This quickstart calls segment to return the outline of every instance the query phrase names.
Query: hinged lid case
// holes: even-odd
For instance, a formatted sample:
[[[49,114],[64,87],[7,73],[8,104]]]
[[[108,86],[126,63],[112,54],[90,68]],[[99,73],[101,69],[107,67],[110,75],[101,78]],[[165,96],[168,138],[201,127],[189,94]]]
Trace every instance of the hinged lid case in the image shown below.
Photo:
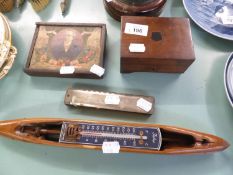
[[[90,107],[98,109],[104,109],[120,111],[131,112],[143,114],[153,114],[155,101],[154,97],[149,96],[135,95],[126,94],[109,92],[105,92],[89,90],[75,89],[73,89],[69,88],[66,92],[65,99],[64,101],[66,105],[85,107]]]
[[[167,18],[145,17],[135,17],[124,16],[122,19],[121,49],[121,73],[134,72],[160,72],[177,73],[181,73],[185,71],[191,64],[195,59],[194,49],[193,46],[189,19],[185,18]],[[128,48],[133,44],[144,44],[145,48],[145,52],[133,52]]]
[[[28,58],[25,68],[25,72],[30,75],[37,76],[44,76],[67,77],[92,78],[102,78],[104,71],[104,53],[106,33],[106,24],[90,24],[68,23],[37,23],[35,32],[31,47]]]

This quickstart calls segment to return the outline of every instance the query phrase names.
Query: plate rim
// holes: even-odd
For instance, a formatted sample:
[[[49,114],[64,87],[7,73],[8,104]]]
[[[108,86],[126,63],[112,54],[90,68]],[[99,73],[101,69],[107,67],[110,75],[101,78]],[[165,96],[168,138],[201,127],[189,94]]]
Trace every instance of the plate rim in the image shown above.
[[[233,53],[232,51],[228,58],[225,64],[224,73],[224,84],[225,90],[228,100],[233,108],[233,102],[230,96],[229,91],[227,85],[227,81],[226,80],[227,76],[226,73],[228,69],[228,66],[231,60],[233,60]]]
[[[220,38],[225,39],[231,41],[233,41],[233,35],[232,38],[228,38],[220,35],[213,32],[209,31],[203,27],[200,23],[196,21],[188,10],[187,5],[186,7],[186,2],[190,0],[182,0],[183,2],[184,7],[189,16],[192,20],[193,21],[201,28],[208,33],[209,33]]]

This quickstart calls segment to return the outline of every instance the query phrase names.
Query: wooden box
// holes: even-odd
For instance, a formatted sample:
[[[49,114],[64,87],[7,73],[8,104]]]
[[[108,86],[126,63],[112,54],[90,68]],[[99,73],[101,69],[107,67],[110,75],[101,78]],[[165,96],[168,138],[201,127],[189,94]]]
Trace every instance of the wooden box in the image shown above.
[[[104,73],[104,53],[106,33],[106,24],[90,24],[68,23],[37,23],[35,32],[28,58],[24,71],[28,74],[34,76],[44,76],[67,77],[74,78],[72,77],[85,78],[102,78]]]
[[[121,73],[142,72],[152,72],[175,73],[181,73],[185,72],[188,67],[194,62],[195,58],[194,50],[193,46],[189,19],[185,18],[168,18],[146,17],[137,17],[126,16],[122,17],[121,50]]]

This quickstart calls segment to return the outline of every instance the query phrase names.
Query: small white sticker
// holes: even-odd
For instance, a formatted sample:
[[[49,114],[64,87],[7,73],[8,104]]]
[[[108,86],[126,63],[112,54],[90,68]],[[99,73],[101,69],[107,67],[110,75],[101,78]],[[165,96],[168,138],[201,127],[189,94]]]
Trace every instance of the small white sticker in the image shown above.
[[[143,25],[130,23],[126,23],[125,30],[124,32],[127,34],[131,34],[135,35],[146,36],[148,35],[148,27],[149,29],[148,25]]]
[[[118,95],[110,94],[111,95],[107,95],[105,98],[105,104],[118,105],[119,105],[120,101],[120,97]]]
[[[105,69],[95,64],[91,67],[90,72],[91,72],[99,76],[99,77],[103,76],[104,72],[105,74]]]
[[[106,153],[109,154],[114,154],[119,153],[120,149],[120,147],[119,142],[115,142],[117,141],[113,142],[104,142],[103,141],[102,150],[105,155]]]
[[[228,25],[233,24],[233,16],[227,16],[220,18],[222,19],[222,23],[226,25]]]
[[[133,53],[144,53],[146,49],[144,44],[135,43],[131,43],[129,47],[129,51]]]
[[[107,2],[111,2],[113,0],[106,0]]]
[[[152,103],[151,103],[148,101],[142,98],[140,98],[137,102],[137,106],[147,112],[149,112],[152,108]]]
[[[73,74],[75,71],[75,67],[73,66],[62,66],[60,69],[60,74]]]

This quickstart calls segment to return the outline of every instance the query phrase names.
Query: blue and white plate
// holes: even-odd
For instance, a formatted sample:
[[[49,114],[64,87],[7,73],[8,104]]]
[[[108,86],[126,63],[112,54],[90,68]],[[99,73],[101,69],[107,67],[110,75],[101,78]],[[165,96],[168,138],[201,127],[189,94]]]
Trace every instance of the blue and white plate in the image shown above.
[[[183,0],[183,3],[186,10],[189,15],[196,24],[206,31],[216,36],[229,40],[233,40],[233,0]]]
[[[227,61],[225,66],[224,75],[224,84],[226,93],[229,101],[232,107],[233,107],[233,52],[232,52]]]

